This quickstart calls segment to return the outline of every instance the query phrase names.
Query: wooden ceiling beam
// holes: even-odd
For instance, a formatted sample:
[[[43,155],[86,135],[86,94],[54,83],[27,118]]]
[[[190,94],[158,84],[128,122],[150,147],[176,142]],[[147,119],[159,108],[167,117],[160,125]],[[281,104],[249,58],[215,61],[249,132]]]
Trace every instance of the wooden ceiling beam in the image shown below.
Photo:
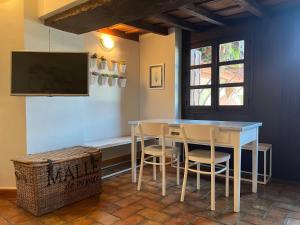
[[[132,26],[143,30],[157,34],[164,35],[168,35],[168,28],[157,25],[152,24],[144,21],[134,21],[130,22],[126,22],[126,25]]]
[[[166,23],[168,23],[185,30],[195,32],[200,32],[201,30],[201,28],[197,26],[192,23],[188,22],[183,19],[181,19],[177,17],[166,14],[160,14],[162,15],[158,15],[155,17],[162,21]]]
[[[152,1],[134,0],[88,0],[88,1],[69,9],[51,16],[48,18],[44,19],[44,24],[61,30],[73,33],[80,34],[111,26],[118,23],[124,23],[139,20],[180,7],[193,1],[194,0],[150,0]]]
[[[138,28],[133,28],[135,29],[132,29],[124,32],[127,34],[135,33],[139,33],[139,34],[144,32],[142,30]]]
[[[98,32],[108,34],[114,36],[120,37],[126,39],[139,42],[139,34],[137,33],[128,33],[118,30],[106,28],[104,28],[99,30],[98,31]]]
[[[116,24],[114,25],[109,27],[109,29],[114,29],[121,30],[121,32],[124,28],[128,29],[132,29],[136,28],[128,25],[122,24]]]
[[[209,3],[214,1],[216,0],[202,0],[200,1],[195,1],[195,3],[203,5],[201,4],[204,4]]]
[[[225,20],[221,17],[210,12],[209,11],[202,8],[198,7],[193,3],[191,3],[181,7],[180,10],[181,10],[188,14],[198,18],[204,21],[217,25],[222,26],[226,25],[226,24]]]
[[[242,8],[251,13],[255,15],[256,16],[260,17],[263,16],[263,11],[260,5],[254,0],[233,0],[236,4],[240,5]]]

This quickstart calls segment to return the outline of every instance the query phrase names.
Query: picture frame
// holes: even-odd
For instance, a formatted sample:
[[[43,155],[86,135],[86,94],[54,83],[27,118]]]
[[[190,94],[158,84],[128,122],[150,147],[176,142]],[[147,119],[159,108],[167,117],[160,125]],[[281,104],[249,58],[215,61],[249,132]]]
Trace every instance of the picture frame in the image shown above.
[[[164,89],[165,77],[165,65],[163,64],[158,64],[156,65],[150,65],[149,68],[149,88],[152,89]]]

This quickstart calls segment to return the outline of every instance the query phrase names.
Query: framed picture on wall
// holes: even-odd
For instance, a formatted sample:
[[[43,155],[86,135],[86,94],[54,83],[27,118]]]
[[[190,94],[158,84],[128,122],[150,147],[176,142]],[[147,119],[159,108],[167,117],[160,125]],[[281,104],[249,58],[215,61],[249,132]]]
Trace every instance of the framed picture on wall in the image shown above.
[[[165,77],[165,68],[164,64],[160,64],[158,65],[150,65],[149,68],[150,77],[149,75],[150,81],[150,89],[163,89],[164,87]]]

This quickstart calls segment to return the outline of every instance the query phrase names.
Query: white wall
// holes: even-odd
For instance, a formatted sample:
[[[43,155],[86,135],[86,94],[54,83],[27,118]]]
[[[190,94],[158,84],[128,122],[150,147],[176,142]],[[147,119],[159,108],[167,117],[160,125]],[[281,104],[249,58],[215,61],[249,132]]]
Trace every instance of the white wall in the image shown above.
[[[26,97],[26,113],[27,135],[27,153],[34,153],[48,151],[70,146],[80,145],[84,143],[84,132],[82,121],[83,117],[82,112],[83,105],[81,97],[77,99],[64,97],[60,98],[34,97]]]
[[[74,6],[82,3],[88,0],[39,0],[38,3],[38,16],[41,17],[45,16],[46,15],[48,16],[54,13],[54,12],[57,13],[70,8]]]
[[[69,146],[82,144],[84,141],[83,126],[82,122],[83,118],[82,112],[83,104],[83,97],[26,97],[26,113],[27,135],[27,153],[33,153],[56,149]],[[29,23],[28,20],[25,24],[25,50],[48,51],[49,37],[47,33],[49,29],[37,23]],[[51,28],[50,39],[50,51],[84,51],[82,37],[73,35],[52,29]],[[37,32],[32,33],[32,26],[36,26],[39,27]]]
[[[13,165],[13,163],[9,160],[17,155],[25,154],[26,152],[25,100],[24,97],[16,97],[10,96],[11,52],[13,50],[23,50],[23,33],[24,29],[23,22],[24,15],[23,10],[23,0],[0,1],[0,28],[1,32],[0,39],[0,112],[0,157],[0,189],[3,188],[15,186],[15,179]]]
[[[70,146],[79,145],[89,141],[100,139],[129,135],[129,131],[128,120],[139,119],[139,100],[138,96],[139,90],[139,43],[119,38],[113,37],[115,44],[115,48],[108,52],[101,48],[99,44],[99,34],[95,32],[88,33],[83,35],[76,35],[48,28],[40,23],[37,19],[37,6],[33,3],[37,0],[29,0],[33,4],[27,9],[25,24],[25,50],[49,51],[49,46],[51,51],[83,51],[102,55],[111,60],[125,60],[127,63],[128,86],[123,89],[117,87],[101,86],[97,84],[90,86],[90,97],[26,97],[27,148],[27,153],[33,153],[46,151]]]
[[[127,87],[125,88],[121,88],[105,86],[100,86],[97,84],[90,86],[90,96],[88,100],[84,102],[85,125],[84,125],[85,141],[89,141],[99,139],[99,137],[104,138],[123,136],[130,134],[130,128],[128,125],[128,120],[135,120],[139,118],[139,43],[137,42],[111,36],[115,43],[115,47],[110,51],[105,50],[100,46],[99,41],[100,34],[96,32],[91,32],[84,35],[85,49],[91,53],[96,53],[100,56],[103,56],[109,60],[117,60],[115,61],[125,60],[127,64],[127,70],[126,74],[128,78]]]
[[[83,105],[83,97],[26,97],[26,114],[27,136],[27,153],[33,153],[56,149],[69,146],[82,144],[84,142],[83,125],[82,121],[83,119],[82,111]],[[25,19],[24,46],[25,50],[38,51],[67,51],[80,52],[84,51],[83,37],[49,28],[41,24],[37,18],[38,12],[37,0],[26,0],[25,13]]]
[[[141,119],[166,118],[179,118],[180,114],[180,68],[181,60],[180,56],[181,52],[181,31],[177,29],[172,29],[169,35],[165,36],[149,33],[151,34],[146,34],[140,37],[140,115]],[[149,65],[165,64],[165,89],[149,89]]]
[[[18,155],[29,153],[40,152],[73,145],[81,144],[86,141],[103,138],[129,134],[128,120],[135,120],[141,118],[175,118],[178,114],[178,97],[176,90],[179,80],[179,72],[175,66],[181,61],[178,57],[180,38],[177,31],[165,37],[152,34],[142,35],[140,43],[113,37],[117,45],[113,51],[107,52],[100,48],[97,37],[98,33],[91,33],[79,36],[47,28],[38,21],[38,0],[24,0],[8,0],[0,3],[0,27],[3,31],[0,37],[0,69],[1,73],[0,80],[0,134],[1,148],[0,171],[0,189],[15,186],[15,179],[13,166],[10,159]],[[50,45],[50,51],[86,51],[95,52],[110,59],[119,60],[126,60],[128,65],[128,85],[125,89],[91,86],[91,97],[26,97],[26,104],[24,97],[10,97],[10,51],[28,49],[26,50],[48,51]],[[166,63],[166,86],[164,90],[152,90],[148,88],[149,74],[148,65]],[[129,151],[129,145],[105,157],[109,158]]]

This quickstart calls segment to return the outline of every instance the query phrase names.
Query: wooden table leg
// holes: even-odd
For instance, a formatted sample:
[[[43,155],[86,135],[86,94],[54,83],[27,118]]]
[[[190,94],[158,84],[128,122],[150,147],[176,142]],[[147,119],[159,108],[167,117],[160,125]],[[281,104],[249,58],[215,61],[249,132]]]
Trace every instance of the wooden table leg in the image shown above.
[[[235,136],[234,147],[234,212],[239,212],[240,210],[240,194],[241,176],[240,178],[241,170],[241,148],[240,139],[240,135],[236,134]]]
[[[258,165],[258,128],[256,131],[256,140],[252,142],[252,192],[255,193],[257,192],[257,183]]]
[[[136,183],[136,168],[137,152],[137,137],[135,135],[135,127],[133,124],[131,127],[131,161],[132,177],[132,182],[135,183]]]

